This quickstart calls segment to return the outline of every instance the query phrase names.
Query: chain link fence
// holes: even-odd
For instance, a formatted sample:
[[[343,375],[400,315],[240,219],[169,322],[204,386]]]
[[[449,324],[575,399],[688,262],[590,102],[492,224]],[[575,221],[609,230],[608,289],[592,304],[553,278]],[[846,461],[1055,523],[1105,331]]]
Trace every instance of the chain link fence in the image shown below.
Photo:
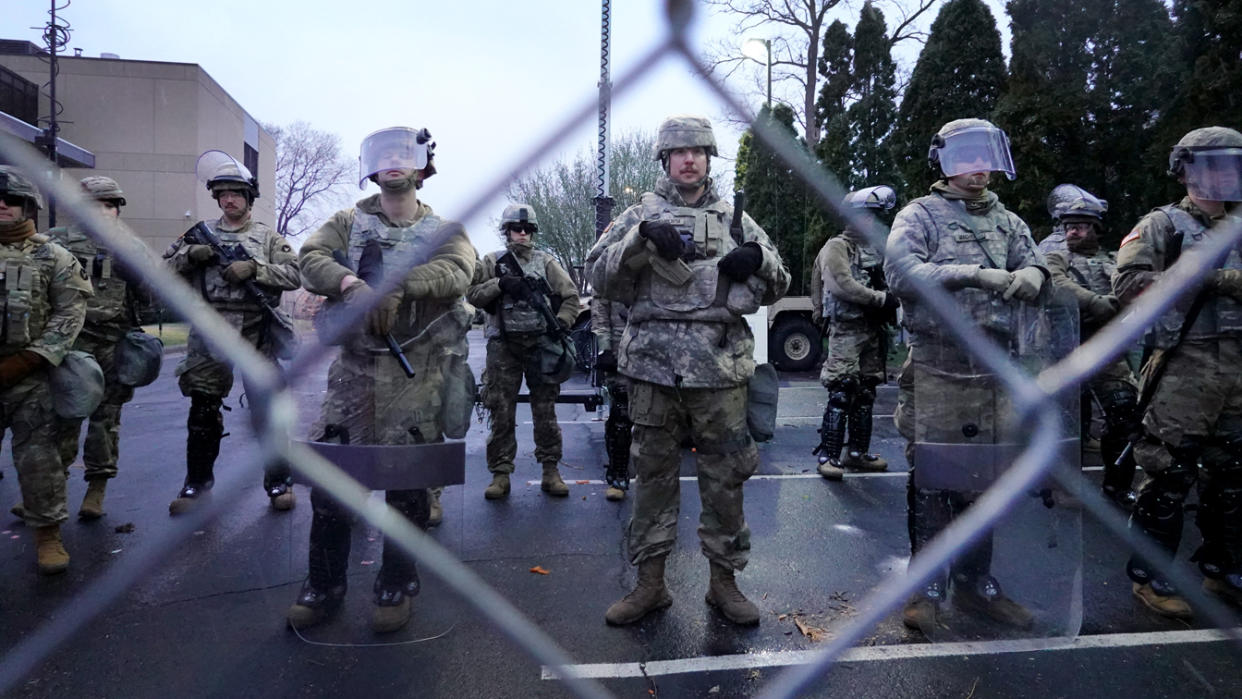
[[[69,601],[0,659],[0,694],[12,690],[62,645],[160,565],[181,543],[225,512],[266,461],[283,459],[401,547],[552,675],[560,678],[576,697],[609,697],[606,688],[577,674],[570,655],[461,561],[385,503],[368,499],[368,492],[339,469],[291,437],[298,410],[290,387],[304,379],[331,348],[308,342],[283,370],[265,359],[128,229],[107,226],[71,178],[64,179],[38,151],[5,135],[0,138],[0,158],[32,174],[44,190],[97,240],[143,277],[166,306],[197,328],[217,356],[226,357],[246,384],[254,430],[262,452],[247,468],[225,468],[208,503],[164,526],[145,549],[103,574],[92,586]],[[1057,468],[1058,443],[1064,438],[1058,399],[1076,394],[1086,379],[1128,350],[1165,310],[1193,291],[1212,270],[1214,260],[1242,239],[1242,226],[1235,223],[1214,230],[1207,243],[1192,248],[1123,314],[1059,362],[1035,376],[1018,366],[969,319],[960,316],[947,292],[913,275],[912,280],[930,308],[964,348],[996,376],[1012,398],[1013,407],[1031,427],[1029,443],[1014,464],[979,499],[912,560],[904,574],[890,576],[857,605],[858,615],[815,654],[813,661],[788,668],[763,688],[762,697],[791,697],[809,689],[843,655],[932,576],[997,523],[1027,492],[1052,476],[1116,537],[1118,547],[1130,547],[1162,570],[1198,610],[1223,629],[1228,638],[1242,643],[1242,631],[1228,628],[1234,616],[1208,595],[1154,543],[1130,530],[1124,517],[1074,470]],[[642,89],[642,78],[661,61],[681,62],[690,68],[733,114],[753,124],[757,135],[807,184],[821,203],[869,234],[874,245],[883,250],[886,230],[863,210],[841,207],[844,189],[787,136],[761,120],[710,72],[686,38],[695,8],[690,0],[668,1],[666,34],[612,85],[614,97]],[[486,186],[460,214],[459,221],[475,217],[515,179],[595,117],[598,102],[593,94],[515,163]],[[377,301],[400,282],[393,274],[374,297]],[[369,308],[354,308],[347,322],[361,322]],[[424,261],[417,250],[402,263],[409,269]]]

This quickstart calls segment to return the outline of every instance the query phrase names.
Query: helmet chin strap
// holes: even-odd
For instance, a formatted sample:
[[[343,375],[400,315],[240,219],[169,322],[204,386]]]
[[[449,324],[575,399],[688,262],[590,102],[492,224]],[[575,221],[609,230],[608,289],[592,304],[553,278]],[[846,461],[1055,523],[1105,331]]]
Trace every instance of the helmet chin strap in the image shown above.
[[[389,193],[396,194],[402,194],[418,188],[420,177],[420,172],[415,169],[409,176],[399,179],[378,181],[378,183],[381,189]]]

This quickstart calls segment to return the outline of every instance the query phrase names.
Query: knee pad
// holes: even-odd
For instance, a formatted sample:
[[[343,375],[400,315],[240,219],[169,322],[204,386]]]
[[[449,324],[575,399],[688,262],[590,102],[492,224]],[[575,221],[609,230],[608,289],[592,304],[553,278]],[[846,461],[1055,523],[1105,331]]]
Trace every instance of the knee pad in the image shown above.
[[[849,408],[858,392],[859,388],[858,378],[852,377],[839,379],[829,384],[828,388],[829,394],[829,406],[840,408],[844,410]]]
[[[222,399],[218,397],[201,394],[193,394],[187,422],[187,427],[191,434],[196,434],[211,438],[218,438],[223,435]]]
[[[1106,427],[1110,432],[1127,433],[1138,428],[1141,417],[1138,413],[1137,406],[1138,395],[1131,389],[1127,387],[1116,389],[1097,395],[1103,410]]]

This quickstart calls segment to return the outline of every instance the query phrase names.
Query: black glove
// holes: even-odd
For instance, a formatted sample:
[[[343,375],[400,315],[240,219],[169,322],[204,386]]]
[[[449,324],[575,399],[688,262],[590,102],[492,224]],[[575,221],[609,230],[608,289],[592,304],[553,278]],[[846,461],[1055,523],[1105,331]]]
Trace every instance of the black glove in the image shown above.
[[[897,310],[900,305],[898,298],[890,292],[885,291],[885,294],[883,304],[883,309],[887,314]]]
[[[515,300],[526,300],[529,296],[529,289],[526,285],[521,277],[513,275],[499,277],[499,284],[500,288],[504,294]]]
[[[614,353],[611,349],[601,351],[597,356],[596,361],[596,367],[600,370],[606,372],[615,372],[617,369],[617,359]]]
[[[684,248],[684,244],[676,227],[668,221],[658,220],[656,221],[644,221],[640,223],[639,232],[641,236],[651,241],[656,248],[658,255],[667,260],[674,260],[680,257]]]
[[[760,268],[763,258],[762,249],[756,242],[748,242],[736,248],[723,257],[718,264],[720,271],[736,282],[744,282]]]

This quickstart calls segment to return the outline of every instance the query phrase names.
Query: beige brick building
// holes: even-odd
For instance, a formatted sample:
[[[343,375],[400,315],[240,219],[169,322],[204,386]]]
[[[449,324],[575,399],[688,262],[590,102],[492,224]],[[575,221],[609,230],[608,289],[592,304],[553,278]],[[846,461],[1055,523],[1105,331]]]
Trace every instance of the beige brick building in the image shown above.
[[[243,161],[258,178],[261,196],[255,203],[255,219],[275,226],[273,195],[275,145],[270,135],[198,64],[61,56],[56,99],[62,104],[60,137],[94,155],[94,169],[66,168],[66,177],[80,178],[89,174],[109,175],[120,183],[129,200],[122,217],[158,253],[199,219],[214,220],[220,211],[194,173],[196,158],[204,151],[217,148]],[[35,55],[36,47],[26,42],[0,41],[0,66],[39,86],[48,80],[46,56]],[[22,130],[13,115],[0,115],[0,129]],[[39,91],[39,116],[49,115],[49,98],[46,89]],[[7,111],[0,100],[0,112]]]

